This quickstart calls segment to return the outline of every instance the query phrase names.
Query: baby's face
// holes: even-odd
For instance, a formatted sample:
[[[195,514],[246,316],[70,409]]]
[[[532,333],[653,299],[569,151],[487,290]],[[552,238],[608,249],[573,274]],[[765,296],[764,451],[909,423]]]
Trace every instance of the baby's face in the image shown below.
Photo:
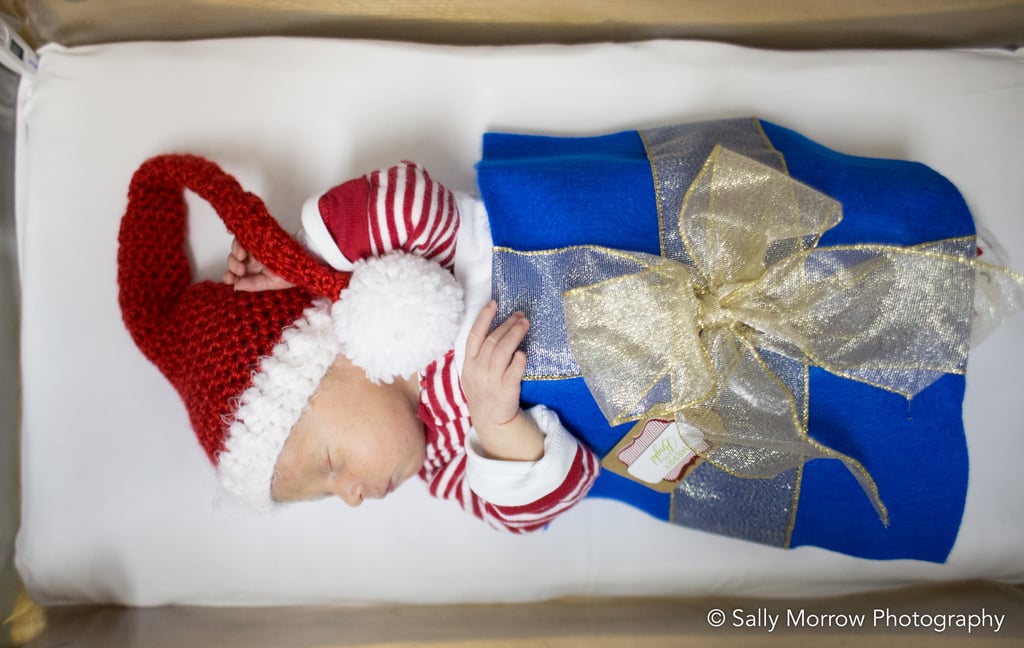
[[[272,489],[273,499],[280,502],[315,499],[335,494],[351,506],[357,506],[366,498],[382,498],[421,469],[425,456],[425,435],[418,415],[418,383],[415,376],[408,380],[376,385],[367,380],[364,373],[345,358],[339,357],[321,383],[319,391],[292,430],[277,461]]]

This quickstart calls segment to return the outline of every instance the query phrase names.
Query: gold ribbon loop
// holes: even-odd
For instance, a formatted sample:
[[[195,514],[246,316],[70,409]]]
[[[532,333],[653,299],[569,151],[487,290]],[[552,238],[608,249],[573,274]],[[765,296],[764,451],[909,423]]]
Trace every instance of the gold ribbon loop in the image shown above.
[[[569,291],[565,294],[564,305],[569,343],[589,388],[606,417],[614,425],[644,417],[671,416],[680,409],[702,402],[712,393],[715,383],[712,361],[700,340],[698,323],[700,307],[693,290],[678,288],[690,285],[690,270],[682,264],[658,257],[637,255],[646,267],[645,271],[612,279]]]
[[[945,373],[963,373],[969,344],[976,273],[988,273],[985,310],[1002,317],[1022,301],[1024,278],[934,246],[909,248],[875,245],[817,248],[821,235],[841,220],[841,206],[834,200],[776,170],[719,146],[712,152],[686,194],[680,216],[680,234],[692,267],[668,258],[630,253],[642,270],[565,292],[563,302],[569,345],[590,391],[611,425],[655,417],[680,418],[701,430],[712,443],[711,450],[692,449],[721,469],[740,477],[771,478],[816,456],[841,460],[861,483],[885,524],[888,516],[871,476],[856,460],[815,442],[806,431],[807,365],[911,397]]]

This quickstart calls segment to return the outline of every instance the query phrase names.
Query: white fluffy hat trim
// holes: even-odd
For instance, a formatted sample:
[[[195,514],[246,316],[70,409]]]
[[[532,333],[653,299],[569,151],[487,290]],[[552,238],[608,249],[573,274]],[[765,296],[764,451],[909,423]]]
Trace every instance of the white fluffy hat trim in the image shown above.
[[[340,352],[340,344],[336,337],[328,299],[320,299],[304,311],[303,315],[283,332],[280,340],[269,356],[261,358],[259,370],[253,375],[252,386],[242,393],[225,442],[225,450],[218,456],[217,471],[219,484],[234,499],[255,510],[268,510],[272,505],[271,488],[277,460],[291,430],[318,389],[321,381]]]
[[[387,255],[360,260],[356,264],[349,284],[332,308],[336,332],[342,346],[342,352],[374,382],[390,382],[396,377],[407,378],[419,372],[451,350],[460,325],[464,307],[462,288],[451,273],[436,262],[411,254],[394,252]]]

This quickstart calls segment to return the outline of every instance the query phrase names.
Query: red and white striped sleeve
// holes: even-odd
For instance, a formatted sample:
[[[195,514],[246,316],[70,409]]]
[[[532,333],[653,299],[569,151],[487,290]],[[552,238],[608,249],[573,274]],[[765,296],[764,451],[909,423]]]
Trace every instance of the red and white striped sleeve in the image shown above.
[[[537,462],[514,462],[485,459],[473,451],[473,433],[453,354],[449,353],[445,359],[429,367],[421,377],[420,417],[424,422],[427,434],[427,457],[420,476],[425,480],[432,495],[457,502],[462,508],[495,528],[514,533],[524,533],[541,529],[584,498],[600,471],[597,458],[561,426],[554,414],[545,408],[535,408],[528,411],[545,434],[545,456]]]
[[[315,253],[338,270],[351,270],[353,263],[361,259],[401,251],[424,257],[451,269],[454,263],[459,217],[454,196],[450,190],[433,180],[420,165],[407,161],[394,166],[378,170],[341,184],[307,201],[302,209],[303,242]]]

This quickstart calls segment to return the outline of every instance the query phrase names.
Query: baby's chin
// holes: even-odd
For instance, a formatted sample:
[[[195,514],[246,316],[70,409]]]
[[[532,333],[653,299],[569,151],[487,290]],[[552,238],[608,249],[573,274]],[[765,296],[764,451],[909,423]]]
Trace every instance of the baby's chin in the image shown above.
[[[418,461],[414,465],[410,467],[407,473],[403,476],[402,481],[403,482],[408,480],[419,474],[423,467],[426,461],[425,451],[418,457]]]
[[[425,447],[418,452],[402,472],[399,473],[397,482],[395,484],[396,487],[412,478],[420,473],[426,461],[426,452]]]

